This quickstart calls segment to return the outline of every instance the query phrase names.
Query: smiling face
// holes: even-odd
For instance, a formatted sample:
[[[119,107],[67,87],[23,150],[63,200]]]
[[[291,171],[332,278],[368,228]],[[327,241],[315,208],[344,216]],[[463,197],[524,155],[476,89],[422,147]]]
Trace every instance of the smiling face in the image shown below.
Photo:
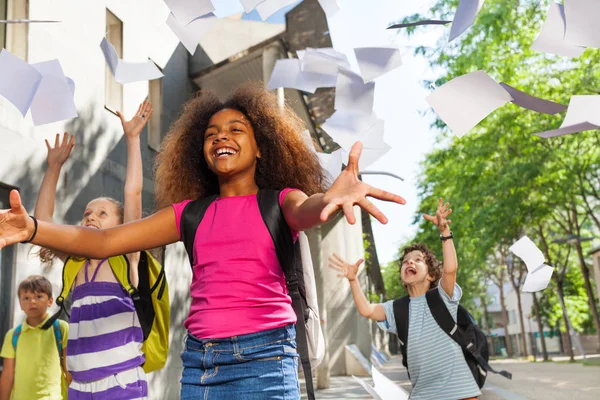
[[[239,111],[231,109],[224,109],[212,115],[204,135],[204,156],[209,168],[213,172],[221,179],[225,179],[242,174],[250,174],[253,178],[256,169],[257,161],[260,155],[253,128],[247,117]]]
[[[82,226],[98,229],[105,229],[114,227],[120,225],[122,222],[122,216],[120,212],[120,207],[115,202],[105,198],[99,198],[91,201],[87,206],[84,212],[83,218],[80,224]]]
[[[23,290],[19,292],[19,302],[22,310],[24,311],[28,318],[32,318],[36,319],[43,318],[46,314],[48,308],[52,305],[53,301],[52,297],[49,297],[46,293],[38,292],[34,292],[27,290]]]
[[[429,287],[434,278],[429,273],[429,269],[426,263],[425,254],[418,250],[414,250],[405,254],[402,263],[400,272],[401,274],[401,280],[404,285],[408,286],[425,284]]]

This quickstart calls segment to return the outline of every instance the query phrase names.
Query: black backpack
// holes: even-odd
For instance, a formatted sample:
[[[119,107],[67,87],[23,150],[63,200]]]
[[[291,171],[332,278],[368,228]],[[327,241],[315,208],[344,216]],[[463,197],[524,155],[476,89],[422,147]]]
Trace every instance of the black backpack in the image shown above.
[[[483,388],[488,372],[499,374],[511,380],[513,375],[506,371],[496,371],[488,364],[489,356],[487,337],[475,323],[473,318],[467,310],[459,304],[456,323],[439,293],[437,287],[426,292],[426,299],[433,318],[442,330],[452,338],[462,349],[467,363],[479,388]],[[407,345],[409,322],[409,308],[410,298],[406,296],[393,302],[394,315],[403,358],[403,364],[407,369]]]
[[[308,348],[306,325],[309,315],[309,311],[306,299],[306,292],[303,274],[303,268],[300,253],[299,244],[294,242],[291,231],[283,215],[279,201],[280,191],[272,190],[260,190],[257,194],[257,200],[262,218],[274,242],[278,260],[284,272],[289,295],[292,300],[292,305],[297,317],[296,329],[297,333],[296,337],[298,351],[306,382],[306,389],[309,400],[315,400],[310,360]],[[182,213],[180,224],[180,231],[192,268],[194,264],[193,251],[196,232],[209,206],[217,199],[217,195],[207,197],[193,201],[186,205]]]

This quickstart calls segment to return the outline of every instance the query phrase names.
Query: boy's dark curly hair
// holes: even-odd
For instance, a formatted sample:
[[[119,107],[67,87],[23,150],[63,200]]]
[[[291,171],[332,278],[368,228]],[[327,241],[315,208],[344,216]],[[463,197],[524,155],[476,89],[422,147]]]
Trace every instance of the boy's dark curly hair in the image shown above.
[[[408,246],[403,249],[403,253],[400,262],[400,269],[401,269],[404,258],[407,254],[413,251],[420,251],[424,256],[426,264],[428,268],[428,274],[435,279],[431,282],[431,288],[437,287],[442,276],[442,265],[437,259],[434,253],[424,244],[417,243]]]
[[[325,177],[317,157],[309,147],[304,137],[305,126],[302,121],[288,105],[282,111],[278,105],[277,97],[263,88],[261,83],[248,83],[240,86],[233,92],[229,99],[223,102],[211,91],[200,91],[197,96],[185,104],[181,115],[173,124],[163,142],[155,163],[155,192],[158,209],[188,199],[196,199],[219,193],[217,177],[208,167],[203,154],[204,134],[210,119],[217,112],[224,109],[234,109],[244,114],[252,124],[258,147],[262,156],[258,161],[255,177],[258,188],[279,190],[289,187],[299,189],[309,196],[324,191]]]

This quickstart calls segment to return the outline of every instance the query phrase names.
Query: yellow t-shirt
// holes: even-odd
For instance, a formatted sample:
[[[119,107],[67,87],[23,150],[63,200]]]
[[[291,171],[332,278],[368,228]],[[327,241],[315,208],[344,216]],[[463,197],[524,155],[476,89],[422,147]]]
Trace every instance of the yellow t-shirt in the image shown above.
[[[63,400],[63,375],[53,327],[42,331],[41,327],[45,321],[36,327],[31,327],[24,320],[19,337],[16,349],[16,357],[12,341],[14,329],[12,329],[6,334],[0,355],[3,358],[15,358],[15,373],[11,400]],[[68,325],[65,321],[59,320],[59,327],[62,334],[63,348],[66,348],[68,336]]]

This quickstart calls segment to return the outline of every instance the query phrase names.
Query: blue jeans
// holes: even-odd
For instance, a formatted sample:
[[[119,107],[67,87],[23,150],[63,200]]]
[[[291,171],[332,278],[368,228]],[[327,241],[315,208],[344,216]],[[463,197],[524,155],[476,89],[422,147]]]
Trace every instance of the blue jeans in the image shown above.
[[[211,400],[215,399],[238,400],[262,400],[266,399],[281,400],[300,399],[298,375],[298,356],[296,348],[296,334],[293,324],[286,327],[223,339],[199,339],[188,333],[182,359],[184,368],[181,381],[181,400],[192,399]]]

